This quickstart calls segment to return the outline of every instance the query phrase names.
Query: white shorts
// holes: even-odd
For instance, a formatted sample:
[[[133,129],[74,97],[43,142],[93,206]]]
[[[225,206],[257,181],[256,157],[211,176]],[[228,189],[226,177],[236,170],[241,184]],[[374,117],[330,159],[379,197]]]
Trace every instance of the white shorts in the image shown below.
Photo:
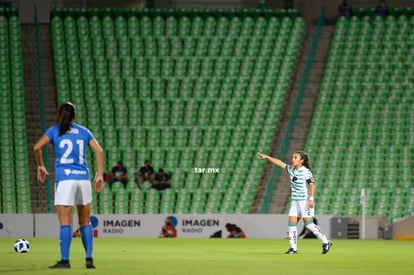
[[[55,205],[72,205],[70,206],[79,205],[86,205],[92,201],[92,191],[91,182],[88,180],[64,180],[66,181],[55,182],[55,197],[54,201]]]
[[[309,205],[307,200],[303,200],[305,201],[292,201],[291,204],[289,212],[289,216],[299,217],[304,218],[310,218],[314,217],[314,208],[309,208],[308,205]]]

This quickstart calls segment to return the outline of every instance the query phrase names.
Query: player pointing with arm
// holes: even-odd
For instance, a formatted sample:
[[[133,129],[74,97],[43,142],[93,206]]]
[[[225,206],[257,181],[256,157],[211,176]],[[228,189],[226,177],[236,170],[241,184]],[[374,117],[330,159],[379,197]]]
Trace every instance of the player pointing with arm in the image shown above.
[[[97,166],[97,170],[94,182],[94,188],[97,193],[103,188],[103,177],[104,155],[101,147],[90,131],[86,128],[74,122],[75,118],[75,106],[69,102],[65,102],[58,109],[58,124],[50,127],[34,146],[34,150],[37,167],[37,177],[39,181],[43,183],[49,174],[45,167],[42,154],[42,148],[50,143],[53,145],[55,154],[55,195],[54,202],[58,216],[60,225],[60,232],[59,236],[60,242],[61,260],[56,264],[48,268],[70,268],[69,257],[70,248],[72,237],[72,207],[76,204],[81,235],[86,254],[86,268],[95,268],[92,257],[93,243],[93,236],[92,227],[90,223],[90,204],[92,200],[92,192],[89,169],[86,159],[86,148],[89,146],[96,155]]]
[[[306,226],[316,237],[322,241],[322,254],[327,254],[332,244],[332,242],[328,240],[318,225],[313,224],[314,208],[315,182],[312,174],[308,155],[304,151],[299,151],[292,154],[292,164],[288,165],[280,160],[261,153],[258,153],[260,159],[266,160],[283,169],[290,175],[291,195],[292,202],[290,208],[288,221],[290,248],[285,254],[298,254],[297,247],[297,239],[298,235],[296,226],[299,218],[302,217]]]

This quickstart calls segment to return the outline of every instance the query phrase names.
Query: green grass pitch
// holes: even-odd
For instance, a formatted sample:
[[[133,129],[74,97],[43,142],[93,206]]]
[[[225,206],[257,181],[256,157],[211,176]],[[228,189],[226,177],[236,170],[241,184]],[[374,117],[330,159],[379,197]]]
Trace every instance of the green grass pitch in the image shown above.
[[[283,254],[289,246],[288,240],[258,239],[176,239],[122,238],[95,238],[94,259],[97,270],[87,270],[84,266],[84,253],[80,238],[73,239],[71,250],[71,270],[51,270],[46,268],[59,259],[58,239],[54,238],[28,238],[31,245],[30,251],[25,254],[14,253],[13,244],[16,238],[0,238],[0,274],[156,274],[223,274],[227,275],[238,274],[343,274],[412,274],[414,270],[413,250],[414,246],[414,241],[366,240],[333,240],[333,245],[330,252],[325,255],[321,255],[321,243],[317,240],[299,240],[299,255],[287,255]]]

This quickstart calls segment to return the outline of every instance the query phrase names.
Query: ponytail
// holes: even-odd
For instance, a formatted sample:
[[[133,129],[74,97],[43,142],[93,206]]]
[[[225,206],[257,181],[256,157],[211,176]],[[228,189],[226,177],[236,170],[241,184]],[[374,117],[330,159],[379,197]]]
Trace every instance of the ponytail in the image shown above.
[[[300,158],[304,160],[303,163],[303,167],[304,165],[307,169],[311,170],[310,162],[308,154],[307,154],[303,151],[297,151],[299,152],[295,152],[297,153],[302,157]]]
[[[68,102],[64,102],[59,106],[58,111],[57,118],[59,126],[59,134],[60,136],[66,133],[70,128],[72,122],[75,118],[75,107],[72,103]]]

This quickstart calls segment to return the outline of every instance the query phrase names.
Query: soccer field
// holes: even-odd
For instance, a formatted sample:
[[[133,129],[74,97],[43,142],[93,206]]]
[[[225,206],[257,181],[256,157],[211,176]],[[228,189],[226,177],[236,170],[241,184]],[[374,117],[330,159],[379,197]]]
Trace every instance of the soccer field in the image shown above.
[[[80,238],[73,239],[71,253],[71,270],[51,270],[47,268],[59,259],[58,239],[54,238],[28,238],[32,248],[25,254],[15,253],[13,249],[14,238],[0,238],[0,274],[162,274],[280,274],[412,274],[414,270],[413,252],[414,242],[410,241],[366,240],[333,240],[334,244],[327,255],[321,255],[321,243],[317,240],[299,240],[299,255],[287,255],[283,254],[289,246],[288,240],[250,239],[147,239],[137,238],[95,239],[94,260],[97,270],[87,270],[84,265],[84,253]]]

